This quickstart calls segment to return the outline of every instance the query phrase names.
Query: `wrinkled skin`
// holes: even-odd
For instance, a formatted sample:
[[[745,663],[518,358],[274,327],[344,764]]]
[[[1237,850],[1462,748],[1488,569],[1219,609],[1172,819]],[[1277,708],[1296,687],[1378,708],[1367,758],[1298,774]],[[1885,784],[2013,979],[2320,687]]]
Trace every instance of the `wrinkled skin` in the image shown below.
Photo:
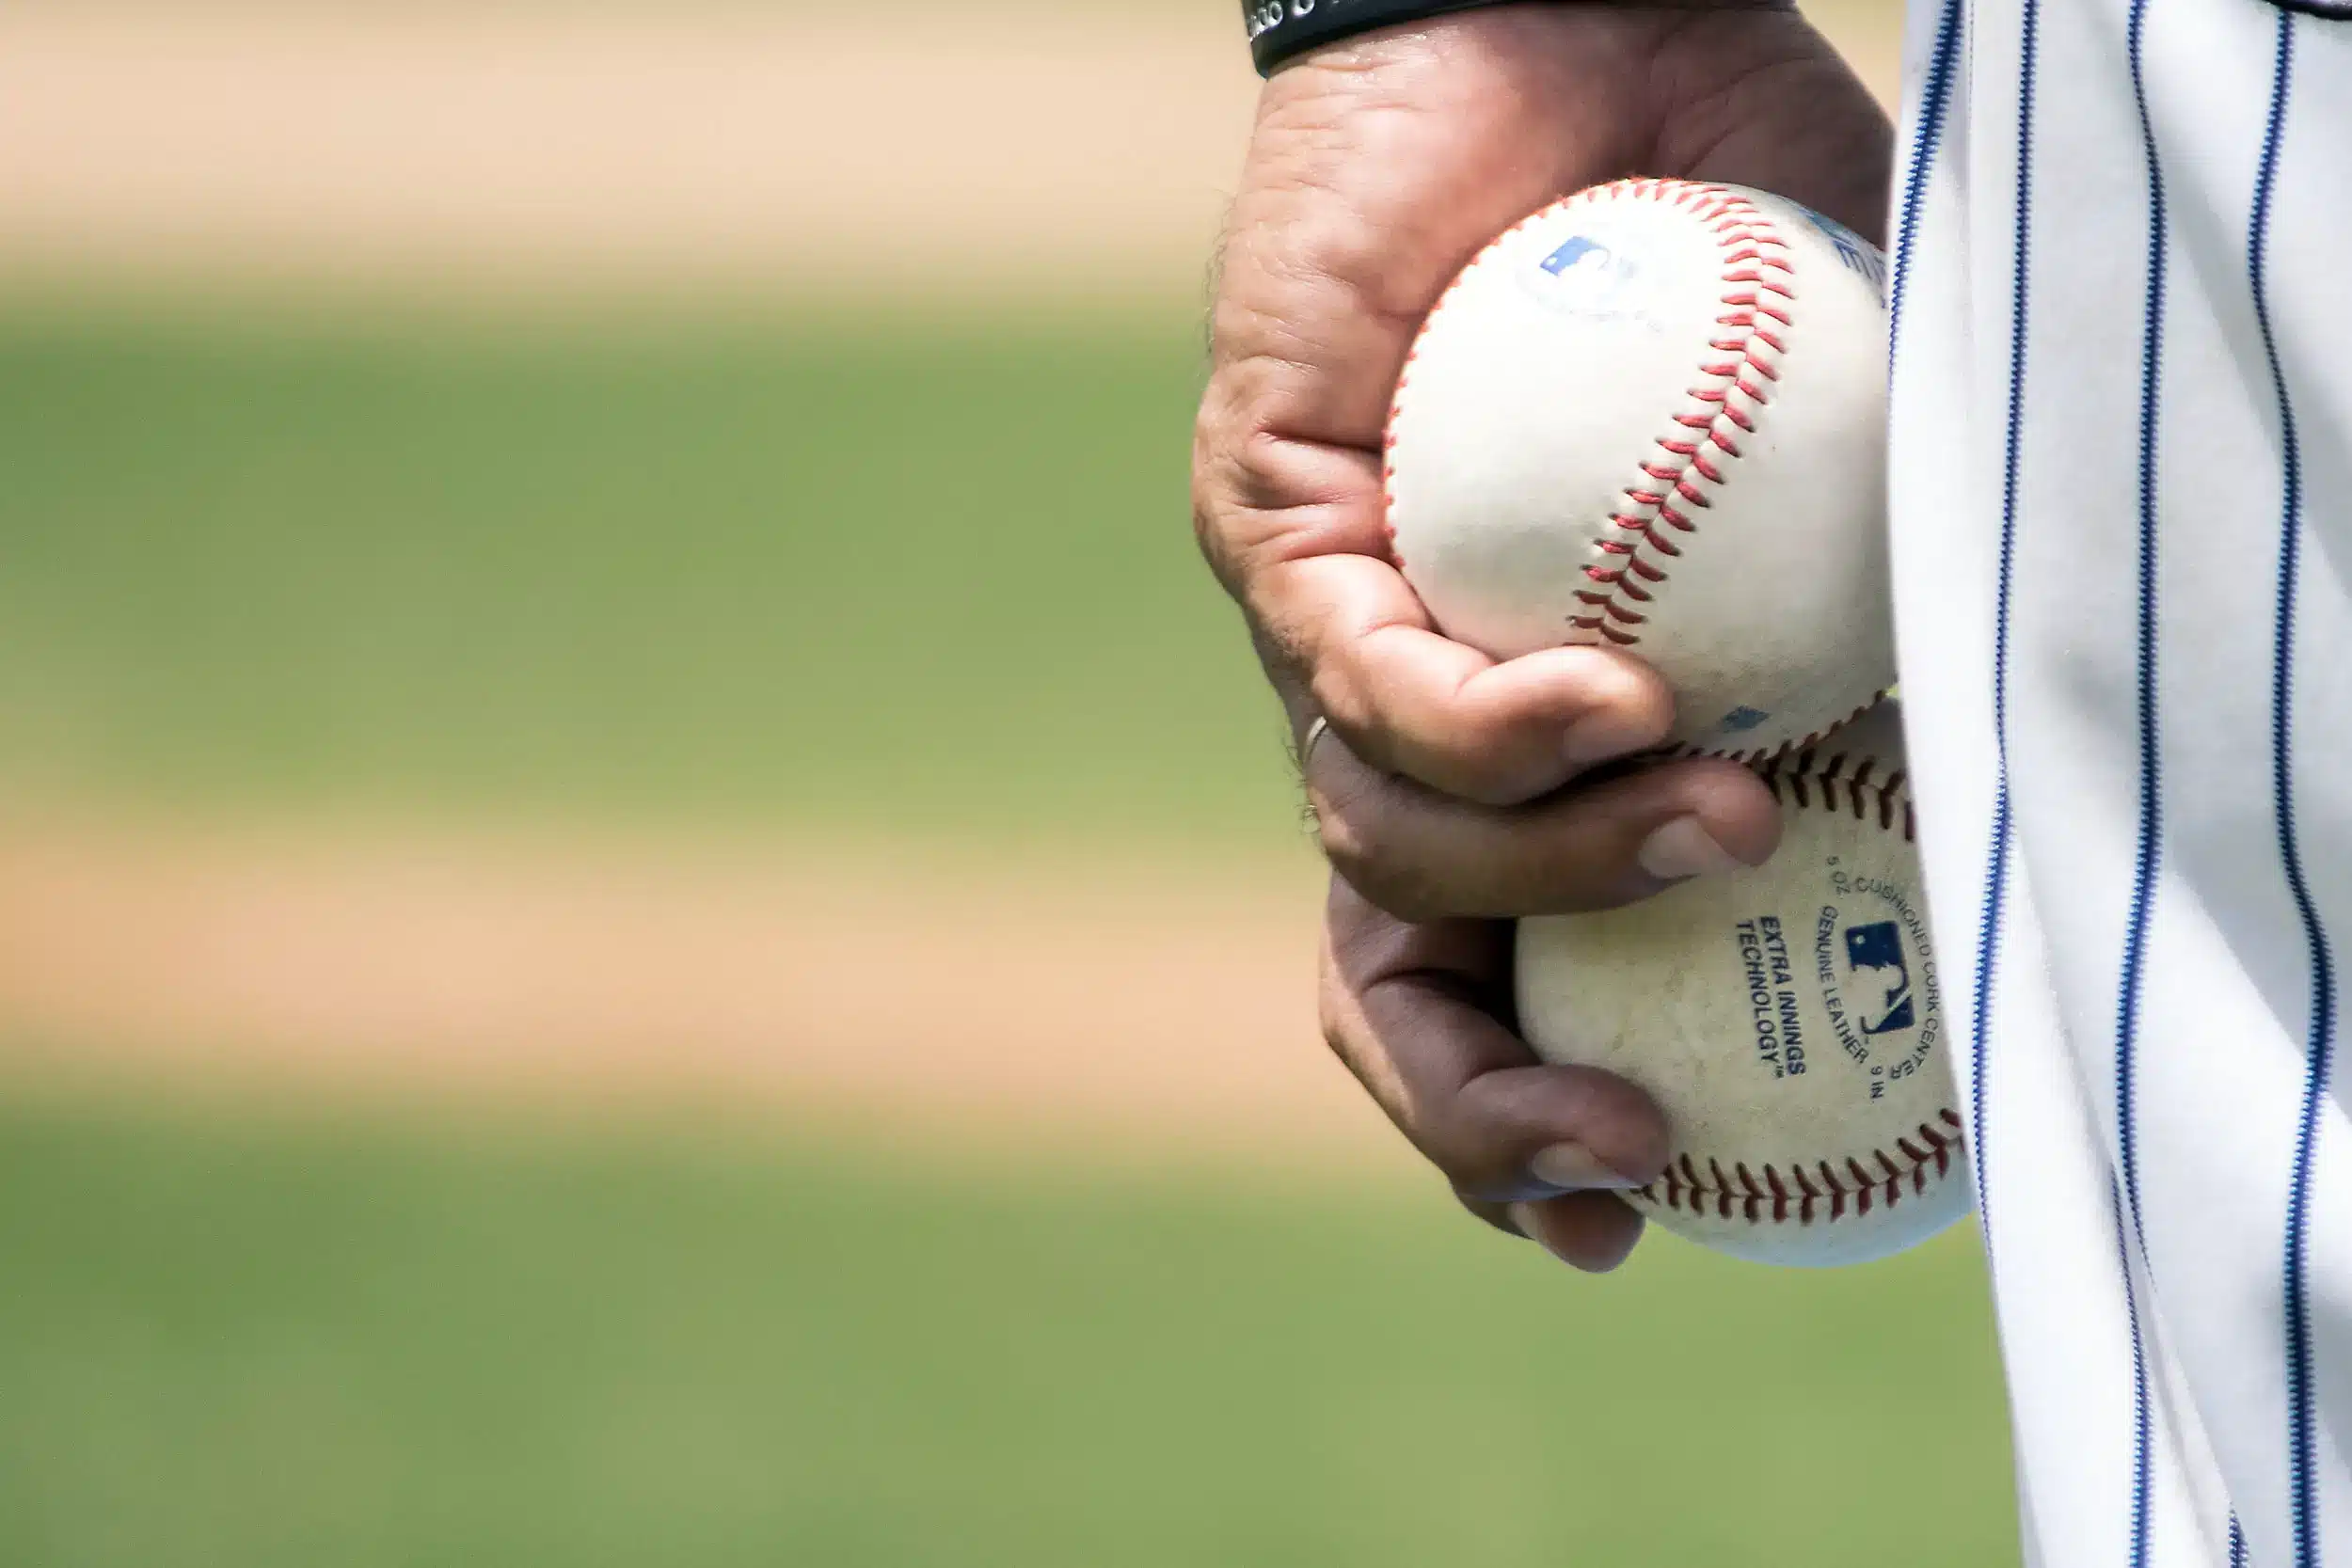
[[[1335,1052],[1473,1211],[1586,1270],[1613,1268],[1639,1239],[1641,1218],[1611,1194],[1658,1175],[1668,1145],[1657,1109],[1633,1086],[1594,1070],[1541,1065],[1512,1031],[1508,918],[1617,906],[1686,878],[1762,863],[1778,842],[1777,809],[1754,777],[1727,762],[1688,761],[1629,772],[1601,766],[1657,743],[1672,725],[1673,696],[1652,671],[1615,650],[1559,647],[1502,664],[1439,636],[1385,551],[1378,457],[1388,404],[1416,328],[1451,277],[1498,231],[1561,195],[1628,173],[1726,181],[1779,191],[1874,237],[1883,233],[1892,134],[1882,111],[1827,43],[1792,10],[1619,8],[1584,3],[1493,6],[1342,41],[1288,65],[1266,85],[1222,254],[1213,324],[1213,372],[1195,436],[1194,507],[1203,554],[1244,611],[1267,674],[1300,736],[1317,714],[1330,726],[1305,762],[1306,788],[1333,869],[1321,990],[1325,1032]]]

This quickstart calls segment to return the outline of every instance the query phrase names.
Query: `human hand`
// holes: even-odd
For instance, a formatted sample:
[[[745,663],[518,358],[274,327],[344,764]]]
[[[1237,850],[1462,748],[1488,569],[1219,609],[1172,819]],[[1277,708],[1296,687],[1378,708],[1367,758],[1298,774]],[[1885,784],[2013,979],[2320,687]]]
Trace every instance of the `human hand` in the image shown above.
[[[1635,1184],[1665,1147],[1655,1111],[1631,1089],[1542,1067],[1507,1033],[1508,931],[1467,921],[1620,904],[1685,878],[1762,862],[1778,839],[1777,809],[1751,774],[1726,762],[1687,761],[1579,784],[1585,770],[1655,744],[1670,728],[1673,698],[1651,670],[1615,651],[1561,647],[1501,665],[1439,635],[1387,555],[1380,485],[1380,437],[1392,388],[1422,318],[1453,276],[1495,232],[1561,195],[1628,172],[1731,181],[1788,194],[1868,234],[1882,230],[1891,134],[1882,112],[1826,43],[1791,11],[1632,8],[1587,4],[1495,6],[1348,40],[1296,62],[1268,84],[1225,248],[1215,321],[1214,370],[1196,440],[1195,509],[1204,552],[1247,615],[1269,676],[1300,733],[1318,715],[1330,728],[1303,768],[1324,846],[1337,871],[1325,988],[1326,1034],[1398,1122],[1489,1218],[1518,1202],[1518,1224],[1577,1262],[1602,1266],[1629,1247],[1639,1222],[1613,1200],[1551,1197],[1562,1188]],[[1588,1153],[1583,1180],[1551,1181],[1522,1168],[1540,1150],[1570,1145]]]
[[[1644,1220],[1610,1192],[1642,1184],[1662,1171],[1667,1156],[1666,1128],[1645,1096],[1626,1082],[1597,1069],[1541,1065],[1512,1029],[1512,927],[1504,922],[1468,920],[1406,923],[1379,911],[1335,875],[1329,886],[1319,998],[1324,1030],[1330,1046],[1414,1147],[1443,1174],[1465,1207],[1500,1228],[1526,1236],[1577,1268],[1602,1273],[1622,1262],[1641,1235]]]

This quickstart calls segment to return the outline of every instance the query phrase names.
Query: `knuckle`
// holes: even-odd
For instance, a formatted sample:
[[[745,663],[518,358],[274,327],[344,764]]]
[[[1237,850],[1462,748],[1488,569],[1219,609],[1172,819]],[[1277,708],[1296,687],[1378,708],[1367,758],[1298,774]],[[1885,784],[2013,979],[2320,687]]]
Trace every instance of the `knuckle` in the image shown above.
[[[1280,513],[1296,499],[1297,480],[1284,444],[1273,432],[1272,396],[1245,365],[1220,367],[1204,391],[1195,422],[1190,464],[1195,536],[1218,575],[1233,591],[1253,566],[1269,556],[1268,544],[1284,532]]]
[[[1319,1029],[1324,1044],[1343,1063],[1353,1062],[1355,1020],[1335,994],[1333,987],[1327,985],[1322,990],[1318,1004]]]
[[[1377,1045],[1362,1037],[1352,1015],[1342,1009],[1326,1013],[1326,1042],[1416,1151],[1458,1194],[1467,1199],[1502,1205],[1545,1192],[1523,1173],[1513,1173],[1508,1152],[1483,1148],[1465,1135],[1458,1116],[1419,1101]]]
[[[1360,1010],[1343,986],[1335,982],[1323,985],[1318,1001],[1319,1029],[1325,1044],[1339,1060],[1360,1078],[1364,1076],[1363,1065],[1367,1055],[1366,1028]]]
[[[1196,547],[1214,577],[1229,595],[1238,601],[1243,598],[1241,562],[1230,547],[1218,511],[1218,501],[1205,477],[1195,475],[1192,501],[1192,523]]]
[[[1433,864],[1408,839],[1389,804],[1365,797],[1333,799],[1327,796],[1318,800],[1315,817],[1320,847],[1332,869],[1360,898],[1387,915],[1410,924],[1427,923],[1459,913],[1461,869]]]
[[[1377,878],[1382,864],[1375,832],[1343,807],[1326,804],[1318,806],[1315,816],[1319,847],[1329,864],[1355,891],[1376,903],[1365,882]]]
[[[1232,594],[1239,599],[1246,561],[1239,535],[1244,531],[1237,500],[1244,488],[1238,483],[1231,440],[1231,411],[1222,405],[1214,387],[1205,394],[1195,431],[1191,466],[1192,518],[1196,544],[1214,574]]]
[[[1407,924],[1424,924],[1446,918],[1454,912],[1454,902],[1440,884],[1420,868],[1395,860],[1355,854],[1334,854],[1327,847],[1333,868],[1367,901],[1386,913]]]
[[[1331,868],[1362,898],[1387,914],[1409,923],[1438,919],[1447,911],[1442,880],[1400,840],[1392,812],[1367,795],[1337,796],[1323,794],[1317,800],[1315,816],[1319,845]]]
[[[1552,1190],[1535,1179],[1526,1168],[1515,1147],[1456,1107],[1425,1127],[1422,1146],[1426,1156],[1445,1174],[1457,1194],[1468,1201],[1494,1205],[1505,1205],[1552,1196]]]
[[[1325,1043],[1395,1126],[1419,1148],[1419,1110],[1396,1063],[1389,1055],[1362,1006],[1361,999],[1335,970],[1327,970],[1319,995],[1319,1021]]]
[[[1295,486],[1295,463],[1280,434],[1280,382],[1262,358],[1244,358],[1220,367],[1213,374],[1204,391],[1195,428],[1195,468],[1227,491],[1242,508],[1268,509],[1286,500]],[[1295,378],[1295,366],[1281,368]]]
[[[1352,752],[1369,761],[1368,752],[1376,752],[1380,736],[1370,685],[1344,643],[1311,651],[1310,689],[1317,709],[1347,741]]]

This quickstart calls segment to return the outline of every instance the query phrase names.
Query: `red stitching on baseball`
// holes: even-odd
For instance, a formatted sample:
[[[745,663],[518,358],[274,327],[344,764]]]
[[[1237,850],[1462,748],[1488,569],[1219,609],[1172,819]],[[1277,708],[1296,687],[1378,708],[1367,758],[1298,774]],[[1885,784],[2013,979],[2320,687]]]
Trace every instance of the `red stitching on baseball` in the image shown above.
[[[1798,782],[1790,793],[1802,806],[1810,804],[1809,792],[1804,790],[1803,776],[1820,771],[1824,781],[1844,763],[1845,753],[1836,753],[1824,760],[1816,756],[1816,750],[1824,739],[1863,716],[1886,696],[1882,691],[1849,715],[1823,729],[1774,747],[1744,750],[1679,744],[1660,749],[1659,755],[1677,758],[1705,757],[1735,761],[1757,769],[1778,800],[1784,785],[1775,783],[1776,776],[1800,775]],[[1903,780],[1899,774],[1883,785],[1867,784],[1867,775],[1874,765],[1867,759],[1855,778],[1871,790],[1898,791]],[[1902,810],[1906,837],[1910,837],[1911,807],[1906,791],[1903,796]],[[1854,815],[1867,816],[1865,810],[1856,809]]]
[[[1752,1171],[1744,1163],[1735,1163],[1731,1176],[1712,1158],[1704,1176],[1687,1152],[1676,1158],[1659,1180],[1634,1191],[1631,1196],[1666,1208],[1752,1224],[1802,1224],[1866,1216],[1880,1205],[1892,1210],[1907,1197],[1924,1195],[1931,1181],[1948,1178],[1961,1145],[1962,1117],[1948,1106],[1911,1133],[1894,1141],[1899,1159],[1882,1148],[1845,1158],[1843,1174],[1830,1160],[1783,1169],[1768,1163]],[[1876,1162],[1875,1172],[1863,1162]]]
[[[1760,302],[1757,293],[1753,291],[1722,296],[1721,303],[1742,308],[1744,313],[1767,315],[1784,326],[1791,325],[1789,317],[1777,307]],[[1725,321],[1724,325],[1737,325]]]
[[[1874,817],[1882,831],[1900,831],[1907,843],[1915,837],[1915,825],[1905,772],[1898,768],[1880,779],[1873,776],[1880,764],[1867,756],[1857,761],[1843,751],[1825,757],[1819,754],[1811,737],[1792,753],[1785,750],[1750,763],[1777,801],[1803,809],[1823,809],[1867,822]]]
[[[1640,584],[1665,584],[1670,574],[1649,555],[1671,561],[1683,553],[1656,524],[1688,534],[1698,531],[1688,511],[1708,509],[1713,499],[1695,481],[1720,487],[1729,482],[1728,465],[1703,452],[1702,444],[1734,461],[1743,451],[1724,425],[1747,435],[1756,430],[1756,412],[1772,401],[1766,387],[1779,379],[1772,358],[1786,352],[1785,341],[1767,322],[1788,328],[1791,317],[1765,295],[1791,301],[1789,248],[1770,216],[1746,197],[1720,185],[1636,177],[1591,188],[1531,214],[1490,241],[1467,263],[1428,314],[1432,323],[1481,261],[1532,225],[1578,203],[1630,198],[1659,201],[1692,214],[1717,241],[1725,310],[1714,324],[1731,330],[1708,341],[1709,352],[1731,357],[1697,367],[1707,384],[1689,389],[1698,407],[1672,416],[1676,427],[1700,433],[1700,439],[1659,439],[1655,446],[1663,456],[1640,463],[1640,472],[1653,483],[1625,489],[1627,507],[1608,519],[1623,535],[1596,546],[1625,564],[1587,569],[1586,576],[1606,593],[1579,592],[1578,600],[1597,612],[1569,615],[1570,640],[1638,646],[1640,635],[1619,627],[1645,623],[1629,603],[1650,603],[1657,595]],[[1395,545],[1393,465],[1383,465],[1384,511],[1391,561],[1403,564]],[[1418,339],[1406,356],[1385,445],[1393,446],[1395,422],[1419,349]]]

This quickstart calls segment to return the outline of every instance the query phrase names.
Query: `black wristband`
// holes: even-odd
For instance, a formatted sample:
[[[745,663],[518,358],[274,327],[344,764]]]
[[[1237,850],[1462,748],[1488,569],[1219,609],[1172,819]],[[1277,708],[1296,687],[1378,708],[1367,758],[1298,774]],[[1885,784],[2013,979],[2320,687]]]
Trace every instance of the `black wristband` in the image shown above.
[[[1363,31],[1417,21],[1489,3],[1497,0],[1243,0],[1242,6],[1256,66],[1261,74],[1269,74],[1281,62],[1309,48]]]

